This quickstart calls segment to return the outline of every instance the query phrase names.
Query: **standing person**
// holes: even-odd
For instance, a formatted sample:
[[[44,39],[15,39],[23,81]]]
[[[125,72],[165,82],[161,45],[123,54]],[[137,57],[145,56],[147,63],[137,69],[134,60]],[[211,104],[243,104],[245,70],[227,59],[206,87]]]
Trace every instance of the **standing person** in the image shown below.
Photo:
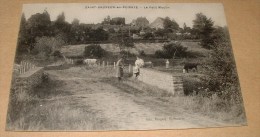
[[[124,66],[123,62],[123,58],[122,57],[117,61],[116,66],[116,76],[120,82],[121,78],[122,80],[123,74],[123,70]]]
[[[134,71],[133,71],[135,75],[136,79],[140,74],[140,68],[144,65],[144,61],[137,56],[137,60],[135,62]]]
[[[135,65],[133,69],[133,73],[134,73],[136,79],[140,74],[140,70],[139,67]]]

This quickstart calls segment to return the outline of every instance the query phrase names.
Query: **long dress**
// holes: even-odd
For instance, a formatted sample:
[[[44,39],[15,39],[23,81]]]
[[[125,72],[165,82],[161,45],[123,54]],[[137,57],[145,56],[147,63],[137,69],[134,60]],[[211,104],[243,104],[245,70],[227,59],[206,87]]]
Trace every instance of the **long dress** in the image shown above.
[[[140,74],[140,68],[144,65],[144,61],[142,59],[138,58],[137,59],[135,62],[134,71],[133,72],[136,76],[137,78]]]
[[[116,77],[123,77],[123,68],[124,64],[123,64],[122,60],[118,60],[116,64]]]

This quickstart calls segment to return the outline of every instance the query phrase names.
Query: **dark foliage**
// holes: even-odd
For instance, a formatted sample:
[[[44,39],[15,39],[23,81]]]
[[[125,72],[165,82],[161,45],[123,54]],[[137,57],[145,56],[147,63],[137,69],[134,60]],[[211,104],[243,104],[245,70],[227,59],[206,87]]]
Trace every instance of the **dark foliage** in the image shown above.
[[[174,32],[178,30],[179,28],[179,26],[175,20],[170,20],[169,16],[168,18],[167,16],[164,20],[163,24],[164,28],[165,31],[168,32]]]
[[[75,61],[75,65],[83,65],[84,63],[83,59],[78,59]]]
[[[225,100],[232,100],[240,104],[242,100],[240,91],[239,82],[232,50],[230,40],[228,36],[228,32],[226,27],[222,28],[221,26],[214,31],[214,44],[211,49],[212,49],[212,51],[207,61],[209,63],[203,67],[207,69],[206,74],[208,75],[203,79],[204,87],[206,87],[205,91],[210,94],[216,94],[220,97]]]
[[[143,57],[147,56],[146,55],[144,51],[145,50],[141,50],[140,52],[139,50],[139,55]]]
[[[155,56],[159,58],[165,58],[169,59],[177,57],[187,57],[187,48],[182,46],[180,43],[176,42],[172,42],[168,43],[163,46],[163,50],[158,50],[155,52]]]
[[[53,52],[53,56],[57,58],[62,58],[63,57],[60,51],[58,50],[57,50]]]
[[[117,18],[112,18],[110,22],[111,25],[125,25],[125,18],[121,17],[115,17]]]
[[[103,49],[102,49],[100,45],[96,44],[91,44],[93,45],[86,46],[84,52],[84,56],[90,58],[101,58],[105,56],[106,55],[106,51]]]
[[[124,58],[131,57],[135,57],[137,55],[130,53],[130,52],[126,50],[122,50],[121,52],[120,50],[120,57]]]
[[[201,40],[201,46],[207,49],[211,49],[213,44],[214,44],[213,37],[212,39],[212,34],[214,30],[213,26],[214,24],[214,22],[210,19],[212,18],[207,18],[204,14],[200,13],[198,13],[197,15],[196,13],[196,18],[197,19],[193,20],[193,28],[196,34]]]
[[[154,39],[154,35],[150,32],[146,33],[145,33],[143,37],[145,39]]]

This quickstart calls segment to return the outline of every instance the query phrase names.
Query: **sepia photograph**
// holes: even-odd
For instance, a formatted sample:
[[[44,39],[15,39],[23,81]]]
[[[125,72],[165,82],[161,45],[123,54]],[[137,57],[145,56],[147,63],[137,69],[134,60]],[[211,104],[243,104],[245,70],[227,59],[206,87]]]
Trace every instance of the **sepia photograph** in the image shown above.
[[[243,126],[247,126],[247,121],[234,57],[223,5],[219,3],[49,3],[40,3],[36,4],[24,4],[21,13],[19,31],[17,35],[17,44],[13,68],[6,124],[6,131],[106,131],[129,130],[156,130],[202,128]]]

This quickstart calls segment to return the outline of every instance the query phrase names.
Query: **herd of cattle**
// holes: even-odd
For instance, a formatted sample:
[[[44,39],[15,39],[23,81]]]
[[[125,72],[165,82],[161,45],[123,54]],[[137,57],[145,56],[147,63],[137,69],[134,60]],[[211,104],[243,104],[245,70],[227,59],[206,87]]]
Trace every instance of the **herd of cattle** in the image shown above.
[[[189,73],[189,69],[190,70],[198,71],[198,63],[185,63],[184,62],[183,73]],[[97,66],[99,61],[100,65],[101,64],[98,59],[86,59],[83,61],[85,65],[92,66]],[[144,62],[144,67],[149,68],[147,67],[151,68],[153,67],[153,63],[150,61],[146,62]]]

